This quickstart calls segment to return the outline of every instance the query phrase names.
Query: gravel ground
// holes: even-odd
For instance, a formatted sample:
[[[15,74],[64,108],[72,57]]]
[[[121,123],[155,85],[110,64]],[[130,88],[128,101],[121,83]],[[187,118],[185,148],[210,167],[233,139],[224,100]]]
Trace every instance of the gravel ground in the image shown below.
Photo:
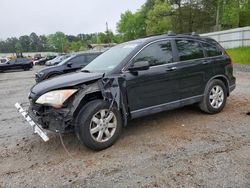
[[[228,99],[226,107],[221,113],[214,115],[203,114],[195,105],[134,120],[124,129],[121,137],[117,143],[104,151],[94,152],[81,145],[73,134],[64,135],[63,139],[67,148],[73,157],[68,156],[62,146],[58,135],[49,132],[50,141],[45,143],[36,135],[32,134],[32,130],[14,108],[14,102],[25,102],[30,88],[34,83],[34,74],[36,70],[23,72],[0,73],[0,94],[1,98],[0,109],[0,187],[109,187],[212,187],[235,187],[246,188],[250,187],[250,116],[245,114],[250,111],[250,79],[249,66],[236,66],[237,88]]]

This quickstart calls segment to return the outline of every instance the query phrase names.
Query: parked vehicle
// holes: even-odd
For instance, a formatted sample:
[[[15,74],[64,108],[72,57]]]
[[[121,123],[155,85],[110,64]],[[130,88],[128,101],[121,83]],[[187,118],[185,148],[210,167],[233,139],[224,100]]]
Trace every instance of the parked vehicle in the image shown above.
[[[81,53],[73,55],[64,60],[58,64],[58,65],[45,68],[36,73],[36,82],[40,82],[46,79],[54,77],[67,73],[74,72],[84,67],[99,55],[102,53],[100,52],[83,52],[85,53]]]
[[[48,66],[53,66],[58,64],[62,61],[70,56],[71,55],[61,55],[59,56],[58,56],[49,61],[48,61],[44,64]]]
[[[34,60],[38,60],[42,58],[42,55],[40,54],[35,54],[34,56]]]
[[[55,58],[57,56],[49,56],[42,58],[34,62],[36,63],[33,64],[38,65],[45,65],[46,62]]]
[[[233,75],[233,66],[230,58],[219,44],[213,39],[190,35],[172,35],[166,35],[154,36],[124,43],[116,46],[112,48],[96,58],[79,72],[62,76],[44,81],[32,87],[29,97],[30,102],[29,113],[33,120],[43,128],[62,133],[67,131],[74,130],[79,140],[88,147],[95,150],[101,150],[113,145],[120,135],[123,126],[127,126],[128,120],[156,113],[197,103],[202,111],[211,114],[219,113],[224,108],[227,98],[235,87],[235,78]]]
[[[33,66],[33,65],[32,61],[26,58],[18,58],[15,60],[11,60],[4,63],[1,63],[0,66],[0,71],[2,72],[10,70],[15,70],[19,69],[28,70],[32,68]]]
[[[3,63],[5,63],[9,61],[9,59],[7,58],[0,58],[0,64]]]

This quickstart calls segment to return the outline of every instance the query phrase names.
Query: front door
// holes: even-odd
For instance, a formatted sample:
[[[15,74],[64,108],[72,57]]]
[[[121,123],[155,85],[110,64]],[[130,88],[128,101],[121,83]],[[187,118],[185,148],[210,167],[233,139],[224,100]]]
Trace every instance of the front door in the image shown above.
[[[146,47],[139,53],[136,56],[132,61],[129,66],[133,67],[139,62],[144,61],[148,61],[150,66],[148,70],[143,70],[135,72],[126,71],[124,72],[126,79],[127,83],[126,87],[129,107],[132,117],[133,118],[141,116],[166,110],[167,105],[178,106],[179,94],[179,79],[180,75],[178,69],[176,69],[174,61],[175,58],[173,57],[171,41],[167,40],[156,42],[151,44]]]

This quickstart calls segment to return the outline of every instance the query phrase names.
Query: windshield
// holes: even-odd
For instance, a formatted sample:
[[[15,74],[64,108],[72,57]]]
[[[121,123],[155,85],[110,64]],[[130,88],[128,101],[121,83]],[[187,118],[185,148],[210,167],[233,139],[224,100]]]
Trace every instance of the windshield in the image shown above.
[[[119,45],[112,48],[102,54],[96,58],[89,64],[82,69],[82,71],[99,72],[103,72],[107,73],[107,72],[111,71],[117,66],[135,49],[138,44],[136,43],[125,43],[120,45]]]

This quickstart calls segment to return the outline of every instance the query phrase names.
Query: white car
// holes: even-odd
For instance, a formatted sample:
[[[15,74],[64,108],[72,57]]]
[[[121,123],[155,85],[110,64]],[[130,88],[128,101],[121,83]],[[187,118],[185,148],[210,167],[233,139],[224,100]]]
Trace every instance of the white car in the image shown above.
[[[9,61],[9,59],[4,57],[2,58],[0,58],[0,63],[5,63]]]

